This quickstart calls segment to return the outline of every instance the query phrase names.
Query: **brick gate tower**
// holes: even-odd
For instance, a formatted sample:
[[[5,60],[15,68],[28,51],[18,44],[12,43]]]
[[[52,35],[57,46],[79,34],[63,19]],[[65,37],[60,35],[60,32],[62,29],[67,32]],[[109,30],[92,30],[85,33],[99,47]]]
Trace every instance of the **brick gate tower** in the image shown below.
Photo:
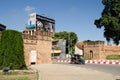
[[[42,64],[51,63],[51,59],[52,43],[52,37],[54,36],[53,33],[54,35],[55,25],[55,20],[39,15],[35,13],[31,13],[33,14],[30,14],[28,19],[28,23],[25,30],[22,32],[23,36],[24,46],[24,52],[26,65],[37,64]]]

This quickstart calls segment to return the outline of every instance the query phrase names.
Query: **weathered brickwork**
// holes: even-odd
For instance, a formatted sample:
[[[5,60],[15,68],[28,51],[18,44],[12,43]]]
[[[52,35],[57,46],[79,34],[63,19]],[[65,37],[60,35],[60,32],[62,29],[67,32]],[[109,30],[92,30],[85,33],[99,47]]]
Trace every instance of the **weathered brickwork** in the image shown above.
[[[24,45],[24,49],[25,61],[27,65],[31,65],[31,58],[30,60],[31,56],[31,51],[36,51],[36,60],[35,64],[42,64],[51,63],[51,55],[52,45],[52,41],[53,33],[50,32],[36,31],[29,33],[29,31],[24,31],[23,34]]]
[[[93,59],[106,59],[106,56],[110,55],[119,54],[120,56],[120,46],[112,46],[104,45],[104,42],[102,41],[92,41],[90,42],[85,42],[84,45],[84,56],[88,56],[92,58]]]
[[[102,51],[105,53],[106,57],[107,55],[118,54],[120,55],[120,46],[104,46],[104,50]]]

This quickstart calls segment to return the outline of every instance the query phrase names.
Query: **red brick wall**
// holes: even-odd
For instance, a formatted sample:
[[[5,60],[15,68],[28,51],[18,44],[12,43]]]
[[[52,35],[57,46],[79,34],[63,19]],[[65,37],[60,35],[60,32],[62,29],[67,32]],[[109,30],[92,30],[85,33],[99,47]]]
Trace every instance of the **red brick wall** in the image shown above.
[[[104,46],[104,51],[107,57],[107,55],[110,55],[119,54],[120,56],[120,46]]]
[[[90,56],[90,50],[94,51],[93,52],[93,59],[106,59],[106,56],[110,55],[119,54],[120,56],[120,46],[107,46],[103,44],[105,43],[101,42],[89,42],[87,43],[88,42],[84,43],[84,56]]]
[[[24,47],[24,52],[26,65],[30,65],[31,64],[30,59],[30,54],[32,50],[35,50],[37,53],[37,59],[36,57],[37,60],[35,64],[42,64],[51,63],[52,62],[51,59],[52,43],[52,36],[49,34],[48,36],[46,31],[45,33],[44,31],[44,35],[42,32],[37,32],[37,34],[33,35],[26,34],[28,35],[24,34],[23,33]]]

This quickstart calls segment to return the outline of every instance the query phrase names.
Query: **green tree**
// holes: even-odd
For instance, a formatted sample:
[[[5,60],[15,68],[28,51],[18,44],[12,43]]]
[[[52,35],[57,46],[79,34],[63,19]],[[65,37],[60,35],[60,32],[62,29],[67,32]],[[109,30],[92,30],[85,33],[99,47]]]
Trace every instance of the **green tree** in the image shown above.
[[[2,34],[0,30],[0,32],[0,39],[1,41],[1,36]]]
[[[82,41],[85,42],[91,42],[91,40],[84,40],[86,41]]]
[[[6,67],[6,66],[11,68],[12,69],[22,69],[26,68],[25,61],[24,60],[24,56],[23,43],[22,34],[19,32],[12,30],[6,30],[2,31],[2,34],[0,42],[0,69],[4,68],[2,67]]]
[[[104,27],[104,36],[109,43],[112,39],[116,45],[118,45],[120,40],[120,0],[102,0],[102,2],[104,6],[103,12],[102,12],[101,16],[102,17],[96,20],[95,21],[94,23],[98,29],[99,28]]]
[[[78,40],[78,39],[77,35],[73,32],[69,32],[63,31],[64,32],[59,32],[55,33],[55,35],[54,39],[65,39],[66,41],[66,53],[74,53],[74,47],[76,43]]]

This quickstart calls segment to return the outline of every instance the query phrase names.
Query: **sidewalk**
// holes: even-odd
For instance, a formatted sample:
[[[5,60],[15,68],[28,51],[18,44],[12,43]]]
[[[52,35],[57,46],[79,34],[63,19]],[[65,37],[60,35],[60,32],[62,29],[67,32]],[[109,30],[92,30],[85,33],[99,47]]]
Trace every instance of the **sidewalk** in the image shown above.
[[[117,77],[111,74],[106,73],[98,71],[88,69],[72,66],[60,64],[42,64],[40,65],[33,65],[29,67],[33,68],[31,69],[38,70],[39,74],[39,78],[41,78],[38,80],[113,80],[120,79],[120,78]]]

